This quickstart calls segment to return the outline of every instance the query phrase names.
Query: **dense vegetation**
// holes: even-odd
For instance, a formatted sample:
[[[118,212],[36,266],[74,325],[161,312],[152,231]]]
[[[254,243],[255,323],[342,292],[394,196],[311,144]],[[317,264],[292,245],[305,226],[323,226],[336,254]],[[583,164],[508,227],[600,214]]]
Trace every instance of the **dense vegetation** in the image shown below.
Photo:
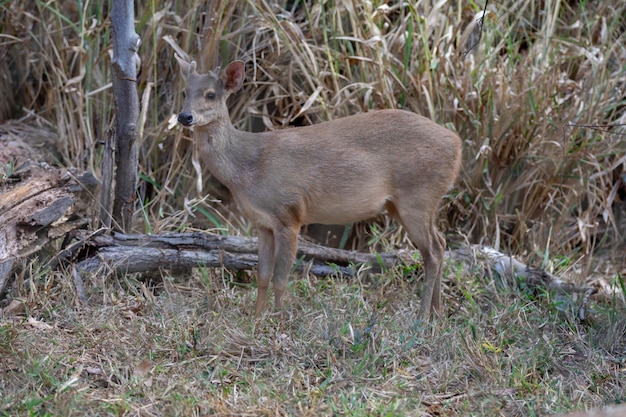
[[[189,132],[172,123],[182,104],[181,81],[173,56],[175,43],[208,70],[237,58],[247,62],[247,79],[242,91],[230,98],[231,118],[240,130],[265,130],[310,124],[376,108],[407,108],[459,132],[464,141],[463,173],[445,201],[441,222],[451,247],[466,242],[488,244],[577,281],[598,270],[598,248],[623,250],[626,130],[626,3],[546,0],[490,2],[480,31],[484,3],[453,1],[185,1],[137,0],[136,29],[142,40],[138,85],[142,103],[139,200],[135,231],[162,232],[195,227],[229,233],[251,233],[245,221],[232,207],[197,193]],[[522,290],[494,288],[487,278],[450,266],[446,277],[446,316],[431,326],[413,321],[417,304],[410,270],[393,271],[372,281],[365,276],[351,282],[335,277],[320,282],[306,275],[293,280],[289,295],[294,313],[281,327],[272,321],[251,329],[249,310],[253,293],[245,277],[232,277],[228,271],[199,269],[192,277],[169,277],[147,283],[131,276],[90,283],[93,303],[87,311],[77,308],[68,272],[47,270],[34,258],[16,280],[16,294],[26,310],[12,318],[0,318],[0,415],[334,415],[537,415],[626,400],[623,371],[626,348],[623,290],[611,304],[597,304],[593,321],[582,324],[551,294],[526,294]],[[111,87],[109,1],[0,1],[0,121],[15,119],[57,134],[59,164],[100,173],[101,142],[115,121]],[[364,238],[383,250],[408,244],[398,230],[360,225]],[[620,282],[618,264],[601,271],[608,283]]]

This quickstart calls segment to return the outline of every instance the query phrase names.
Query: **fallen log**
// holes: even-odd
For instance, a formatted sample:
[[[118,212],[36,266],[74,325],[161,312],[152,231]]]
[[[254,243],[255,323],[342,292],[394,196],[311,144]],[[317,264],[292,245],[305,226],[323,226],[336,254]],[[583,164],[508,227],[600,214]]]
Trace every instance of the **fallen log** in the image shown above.
[[[105,270],[116,271],[120,273],[151,272],[162,268],[179,272],[200,266],[211,267],[221,267],[240,270],[248,270],[256,268],[258,260],[257,255],[257,239],[238,236],[227,236],[196,232],[194,233],[178,233],[154,235],[130,235],[118,233],[111,235],[90,235],[61,252],[50,262],[49,266],[55,266],[59,263],[76,256],[87,245],[97,254],[77,263],[74,268],[81,274],[93,274]],[[361,265],[367,265],[375,271],[393,267],[398,259],[394,254],[375,255],[329,248],[300,240],[298,258],[294,265],[296,271],[307,271],[317,276],[325,276],[336,274],[347,276],[353,276]]]
[[[521,262],[510,255],[504,254],[492,248],[478,245],[473,245],[455,250],[446,252],[446,256],[450,262],[462,262],[465,267],[472,268],[476,266],[482,266],[484,274],[510,288],[516,288],[523,287],[532,291],[542,290],[552,292],[558,295],[567,294],[571,296],[578,294],[582,295],[578,311],[578,317],[582,322],[586,317],[586,307],[591,296],[598,293],[599,287],[594,285],[584,286],[579,286],[564,280],[540,268],[533,268]]]
[[[185,271],[198,266],[251,270],[257,267],[257,238],[226,236],[198,232],[151,235],[131,235],[116,233],[112,235],[93,236],[77,244],[73,251],[77,253],[81,245],[90,245],[92,256],[75,264],[75,279],[81,279],[93,274],[115,272],[122,273],[155,271],[162,268],[175,271]],[[464,268],[482,267],[486,276],[490,276],[509,287],[523,286],[530,289],[540,289],[554,292],[558,294],[582,295],[579,318],[585,319],[586,306],[590,297],[598,291],[595,286],[577,286],[543,270],[529,267],[514,258],[487,247],[473,245],[446,252],[447,263],[461,263]],[[379,272],[403,264],[411,264],[421,259],[417,251],[401,251],[394,253],[369,254],[324,247],[299,239],[298,258],[294,266],[295,271],[306,271],[318,276],[337,274],[344,276],[353,276],[361,271]],[[61,252],[54,262],[60,262],[73,255]],[[76,285],[82,286],[82,281]]]
[[[192,248],[201,248],[207,250],[219,250],[240,253],[256,254],[258,246],[257,237],[249,237],[218,235],[208,233],[197,232],[193,233],[176,233],[156,235],[131,235],[116,233],[113,237],[114,242],[119,245],[130,246],[140,246],[158,248],[175,248],[179,249]],[[303,239],[299,239],[298,248],[298,256],[328,264],[329,263],[343,265],[356,264],[366,264],[372,266],[375,272],[380,272],[381,268],[392,268],[397,262],[397,255],[389,253],[385,253],[377,255],[331,248],[312,243]]]

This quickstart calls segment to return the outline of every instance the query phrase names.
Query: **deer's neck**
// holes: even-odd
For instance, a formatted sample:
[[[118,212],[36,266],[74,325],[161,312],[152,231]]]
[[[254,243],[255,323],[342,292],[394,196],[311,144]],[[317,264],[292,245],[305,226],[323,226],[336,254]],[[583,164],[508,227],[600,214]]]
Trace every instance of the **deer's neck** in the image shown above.
[[[194,131],[194,141],[201,163],[206,164],[212,175],[229,188],[247,183],[257,170],[258,160],[260,153],[259,142],[250,136],[254,134],[235,129],[231,122],[229,120],[215,122],[208,125],[196,127]]]

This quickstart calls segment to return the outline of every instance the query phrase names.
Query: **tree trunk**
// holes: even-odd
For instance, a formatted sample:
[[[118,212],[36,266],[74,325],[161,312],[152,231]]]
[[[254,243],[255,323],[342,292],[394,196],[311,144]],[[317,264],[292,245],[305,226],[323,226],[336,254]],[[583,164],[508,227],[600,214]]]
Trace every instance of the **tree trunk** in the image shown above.
[[[112,0],[111,11],[113,54],[112,58],[113,88],[117,116],[116,166],[115,197],[113,205],[114,228],[124,231],[130,231],[132,216],[134,211],[135,195],[137,184],[138,150],[138,133],[139,103],[136,85],[137,81],[136,76],[139,59],[137,52],[141,42],[140,37],[135,33],[134,24],[134,5],[132,0]]]

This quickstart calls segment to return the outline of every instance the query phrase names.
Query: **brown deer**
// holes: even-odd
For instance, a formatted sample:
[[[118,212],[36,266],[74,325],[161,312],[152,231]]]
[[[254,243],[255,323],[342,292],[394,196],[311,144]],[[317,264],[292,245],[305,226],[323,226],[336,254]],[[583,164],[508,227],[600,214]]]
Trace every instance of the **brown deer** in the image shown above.
[[[237,130],[232,125],[226,103],[227,97],[241,88],[244,80],[244,62],[233,61],[222,72],[196,73],[196,61],[189,63],[175,55],[186,83],[186,102],[177,119],[182,125],[193,128],[193,138],[201,159],[215,177],[229,188],[240,210],[255,226],[258,232],[258,291],[255,313],[257,318],[265,311],[270,280],[273,284],[276,309],[280,311],[283,305],[283,296],[296,255],[297,239],[301,226],[309,223],[344,224],[372,218],[385,210],[403,226],[412,241],[422,254],[425,273],[425,283],[419,315],[423,319],[440,310],[440,286],[445,245],[445,239],[436,226],[440,202],[457,177],[461,161],[461,140],[456,134],[426,118],[410,112],[398,110],[372,111],[315,125],[260,133],[251,133]]]

